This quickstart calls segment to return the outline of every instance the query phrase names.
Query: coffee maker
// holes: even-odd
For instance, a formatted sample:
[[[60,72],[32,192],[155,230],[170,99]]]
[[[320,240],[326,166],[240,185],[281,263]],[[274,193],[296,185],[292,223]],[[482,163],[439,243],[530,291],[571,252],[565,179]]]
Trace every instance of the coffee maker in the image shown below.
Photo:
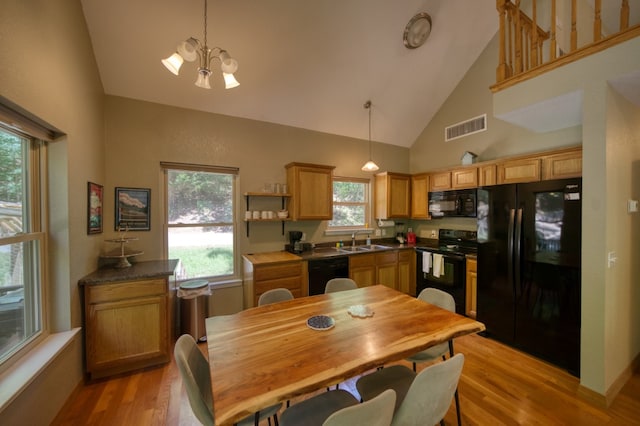
[[[292,251],[295,253],[301,253],[303,250],[303,246],[301,242],[301,241],[303,234],[301,231],[289,231],[290,246]]]

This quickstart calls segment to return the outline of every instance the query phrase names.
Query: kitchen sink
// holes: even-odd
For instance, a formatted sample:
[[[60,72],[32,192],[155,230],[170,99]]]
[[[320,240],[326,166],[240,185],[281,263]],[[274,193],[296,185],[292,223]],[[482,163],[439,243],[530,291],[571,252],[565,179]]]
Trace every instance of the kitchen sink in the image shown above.
[[[369,245],[361,246],[371,250],[381,250],[390,249],[390,246],[371,244],[373,245]]]
[[[340,250],[347,252],[364,252],[376,250],[380,250],[389,249],[390,247],[382,245],[379,245],[373,244],[371,245],[366,245],[348,246],[340,248]]]
[[[366,246],[347,246],[340,248],[340,251],[347,252],[355,252],[370,251],[371,249]]]

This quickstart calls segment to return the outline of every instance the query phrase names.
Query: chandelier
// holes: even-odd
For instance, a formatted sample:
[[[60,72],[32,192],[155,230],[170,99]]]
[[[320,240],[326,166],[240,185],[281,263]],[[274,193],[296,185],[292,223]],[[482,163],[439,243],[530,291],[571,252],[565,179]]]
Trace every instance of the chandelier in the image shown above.
[[[231,57],[227,51],[217,47],[209,48],[207,42],[207,0],[204,0],[204,35],[203,42],[193,37],[179,43],[175,52],[169,57],[161,61],[169,71],[177,76],[184,61],[192,62],[198,59],[199,63],[197,78],[195,82],[196,86],[207,89],[211,88],[209,78],[212,73],[211,66],[211,62],[215,59],[219,60],[222,73],[225,83],[225,88],[228,89],[240,86],[239,82],[235,79],[234,74],[238,67],[237,61]]]
[[[361,169],[363,171],[367,171],[371,172],[379,170],[379,168],[372,160],[372,154],[371,156],[372,151],[371,130],[371,107],[372,105],[369,99],[364,105],[364,109],[368,109],[369,119],[369,132],[368,130],[369,138],[369,160],[365,163]]]

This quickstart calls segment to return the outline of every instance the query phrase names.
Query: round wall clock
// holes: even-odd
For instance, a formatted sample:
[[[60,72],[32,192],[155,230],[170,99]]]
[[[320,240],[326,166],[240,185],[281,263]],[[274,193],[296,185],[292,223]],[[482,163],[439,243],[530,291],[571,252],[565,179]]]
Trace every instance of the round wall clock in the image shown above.
[[[422,45],[428,39],[432,27],[432,23],[430,15],[424,12],[417,14],[411,18],[405,28],[403,36],[403,41],[405,46],[410,49],[414,49]]]

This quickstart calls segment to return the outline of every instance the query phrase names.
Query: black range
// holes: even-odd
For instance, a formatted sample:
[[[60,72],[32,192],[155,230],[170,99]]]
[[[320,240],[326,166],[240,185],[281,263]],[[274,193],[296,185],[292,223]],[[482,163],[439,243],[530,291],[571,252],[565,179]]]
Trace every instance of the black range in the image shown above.
[[[454,297],[456,304],[456,312],[465,315],[466,289],[466,255],[477,255],[477,232],[467,230],[439,229],[438,244],[416,246],[417,257],[416,266],[416,290],[418,295],[424,288],[433,287],[445,291]]]

